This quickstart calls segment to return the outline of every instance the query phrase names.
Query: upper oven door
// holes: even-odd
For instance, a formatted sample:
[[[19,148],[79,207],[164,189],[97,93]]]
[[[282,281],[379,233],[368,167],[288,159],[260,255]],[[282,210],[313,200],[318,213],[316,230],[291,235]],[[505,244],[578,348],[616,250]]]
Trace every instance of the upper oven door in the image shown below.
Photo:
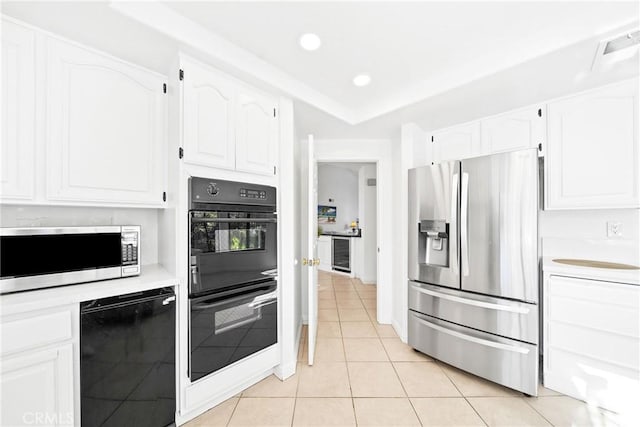
[[[191,211],[190,216],[190,270],[189,283],[191,296],[201,295],[234,287],[244,284],[272,279],[277,273],[277,220],[274,213],[256,212]]]

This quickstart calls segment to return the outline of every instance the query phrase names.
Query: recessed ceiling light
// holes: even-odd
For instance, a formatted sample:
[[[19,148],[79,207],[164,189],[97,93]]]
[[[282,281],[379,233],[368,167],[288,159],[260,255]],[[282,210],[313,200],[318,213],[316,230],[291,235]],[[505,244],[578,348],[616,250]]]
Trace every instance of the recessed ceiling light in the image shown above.
[[[360,87],[367,86],[371,81],[371,77],[367,74],[359,74],[353,78],[353,84],[356,86]]]
[[[299,42],[302,48],[309,51],[313,51],[318,49],[321,45],[321,41],[318,35],[311,33],[307,33],[300,36]]]

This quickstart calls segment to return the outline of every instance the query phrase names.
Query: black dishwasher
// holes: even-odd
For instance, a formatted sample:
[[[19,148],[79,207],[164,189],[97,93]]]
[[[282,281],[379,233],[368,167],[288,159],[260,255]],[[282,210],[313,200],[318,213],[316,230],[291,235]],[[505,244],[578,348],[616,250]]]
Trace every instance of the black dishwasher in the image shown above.
[[[133,426],[162,427],[173,424],[175,420],[175,395],[176,391],[175,370],[175,294],[172,288],[162,288],[141,292],[83,302],[80,307],[81,313],[81,366],[80,370],[81,388],[81,424],[86,427],[99,426]]]

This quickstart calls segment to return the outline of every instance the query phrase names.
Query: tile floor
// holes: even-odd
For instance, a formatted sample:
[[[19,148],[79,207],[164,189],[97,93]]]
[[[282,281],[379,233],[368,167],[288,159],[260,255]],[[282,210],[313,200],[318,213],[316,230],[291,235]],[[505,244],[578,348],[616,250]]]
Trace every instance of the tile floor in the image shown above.
[[[538,398],[531,398],[434,360],[410,348],[399,339],[391,326],[378,324],[376,320],[376,287],[342,276],[321,272],[319,278],[319,321],[315,362],[312,367],[307,364],[306,327],[302,333],[297,374],[283,382],[271,376],[189,422],[187,426],[442,426],[604,426],[620,425],[614,414],[588,406],[584,403],[541,387]]]

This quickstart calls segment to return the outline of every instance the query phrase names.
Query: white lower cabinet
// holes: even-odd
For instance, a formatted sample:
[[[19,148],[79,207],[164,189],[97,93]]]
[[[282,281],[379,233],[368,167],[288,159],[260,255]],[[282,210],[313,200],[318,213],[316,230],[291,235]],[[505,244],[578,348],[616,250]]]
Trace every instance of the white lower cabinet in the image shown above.
[[[331,253],[332,249],[331,244],[331,236],[319,236],[317,244],[317,255],[320,261],[318,269],[324,271],[332,271],[332,264]]]
[[[543,324],[544,350],[544,385],[551,389],[617,412],[627,413],[636,407],[640,399],[640,286],[547,274],[544,281],[544,320]]]
[[[162,91],[166,80],[160,75],[73,44],[50,38],[47,42],[47,185],[47,199],[57,201],[124,203],[164,206],[166,147],[165,135],[166,121],[166,94]]]
[[[74,376],[74,347],[77,343],[78,318],[78,305],[46,310],[23,313],[3,317],[0,323],[0,335],[2,342],[0,349],[0,425],[5,426],[42,425],[51,426],[74,425],[76,424]]]
[[[73,354],[72,344],[66,344],[56,347],[28,352],[11,357],[3,358],[1,368],[0,389],[2,396],[0,425],[7,426],[35,425],[46,426],[74,425]]]
[[[640,112],[638,78],[553,102],[548,105],[548,139],[545,162],[545,209],[635,208],[640,207],[640,161],[639,118]]]

